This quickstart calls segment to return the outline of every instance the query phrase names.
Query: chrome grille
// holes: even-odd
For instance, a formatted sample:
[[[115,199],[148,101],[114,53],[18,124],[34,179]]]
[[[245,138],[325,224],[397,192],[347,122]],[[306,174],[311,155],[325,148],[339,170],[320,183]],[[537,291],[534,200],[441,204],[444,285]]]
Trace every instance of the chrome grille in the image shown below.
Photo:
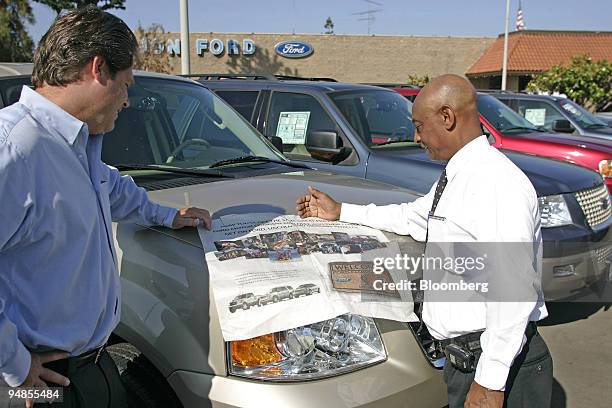
[[[575,197],[580,205],[590,227],[595,227],[608,219],[612,213],[612,207],[607,187],[603,184],[594,188],[580,191],[575,193]]]

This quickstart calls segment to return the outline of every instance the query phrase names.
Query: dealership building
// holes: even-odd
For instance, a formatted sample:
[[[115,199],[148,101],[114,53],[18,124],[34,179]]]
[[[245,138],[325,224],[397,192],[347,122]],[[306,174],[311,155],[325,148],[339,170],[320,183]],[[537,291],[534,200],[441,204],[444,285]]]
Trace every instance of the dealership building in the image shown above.
[[[479,88],[500,88],[503,50],[503,35],[496,37],[463,37],[371,35],[300,34],[244,33],[212,33],[190,33],[190,49],[191,72],[195,74],[241,73],[260,74],[279,74],[306,77],[329,77],[346,82],[385,83],[406,83],[410,75],[431,77],[446,73],[465,75]],[[516,90],[523,89],[531,76],[552,66],[569,62],[574,55],[587,54],[596,59],[612,59],[612,32],[572,32],[524,30],[509,34],[508,89]],[[173,74],[181,72],[180,54],[181,50],[180,33],[167,33],[159,41],[156,47],[157,52],[168,53]]]

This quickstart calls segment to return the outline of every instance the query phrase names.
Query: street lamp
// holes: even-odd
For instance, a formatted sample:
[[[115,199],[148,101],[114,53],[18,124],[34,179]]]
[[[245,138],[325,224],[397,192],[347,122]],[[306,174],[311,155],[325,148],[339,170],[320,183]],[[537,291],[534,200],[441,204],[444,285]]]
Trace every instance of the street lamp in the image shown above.
[[[181,49],[181,72],[184,76],[190,74],[190,56],[189,33],[188,4],[188,0],[180,0],[180,20],[181,42],[180,51]]]
[[[506,13],[505,22],[504,41],[503,64],[502,69],[501,90],[504,91],[506,90],[507,74],[508,44],[509,17],[510,5],[510,0],[506,0]]]

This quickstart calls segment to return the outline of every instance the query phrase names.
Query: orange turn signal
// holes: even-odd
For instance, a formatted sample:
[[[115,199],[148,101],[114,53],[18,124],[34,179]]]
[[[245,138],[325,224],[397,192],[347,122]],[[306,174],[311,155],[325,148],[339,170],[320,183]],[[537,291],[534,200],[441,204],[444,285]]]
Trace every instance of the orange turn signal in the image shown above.
[[[283,358],[276,345],[274,333],[265,335],[246,340],[231,342],[232,365],[244,368],[257,367],[280,362]]]

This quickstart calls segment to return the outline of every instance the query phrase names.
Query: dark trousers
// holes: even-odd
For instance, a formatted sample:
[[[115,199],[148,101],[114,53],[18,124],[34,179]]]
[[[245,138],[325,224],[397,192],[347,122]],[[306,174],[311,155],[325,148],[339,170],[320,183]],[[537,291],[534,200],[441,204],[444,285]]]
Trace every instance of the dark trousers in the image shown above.
[[[553,362],[547,346],[542,337],[537,332],[528,339],[521,352],[515,359],[509,373],[505,389],[504,407],[512,408],[516,407],[525,408],[548,408],[551,404],[551,400],[553,376]],[[463,407],[467,395],[475,376],[475,372],[467,373],[462,372],[452,366],[447,359],[444,368],[444,379],[448,388],[449,408],[456,408]],[[475,352],[477,362],[482,350]]]
[[[35,404],[36,407],[87,408],[127,408],[126,394],[116,366],[108,353],[103,350],[97,362],[93,358],[86,361],[79,361],[77,357],[45,364],[45,366],[69,378],[71,384],[63,389],[63,401],[51,404]]]

